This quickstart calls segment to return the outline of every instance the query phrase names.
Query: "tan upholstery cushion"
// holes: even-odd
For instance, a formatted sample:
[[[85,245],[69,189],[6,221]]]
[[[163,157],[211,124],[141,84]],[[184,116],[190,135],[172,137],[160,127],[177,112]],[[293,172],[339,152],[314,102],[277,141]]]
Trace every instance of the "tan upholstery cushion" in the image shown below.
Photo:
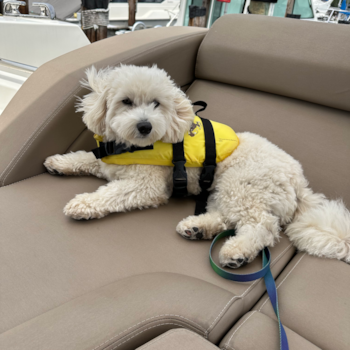
[[[277,321],[274,320],[267,316],[256,311],[247,313],[239,322],[238,321],[229,333],[223,339],[220,344],[220,348],[224,350],[279,350],[279,330]],[[291,350],[319,350],[320,348],[316,346],[296,333],[292,330],[284,326],[288,340],[289,348]]]
[[[200,47],[197,59],[196,72],[197,78],[221,82],[250,88],[321,104],[350,111],[350,91],[349,87],[350,65],[350,46],[345,44],[350,36],[347,26],[325,26],[321,23],[263,16],[228,15],[223,16],[214,23]]]
[[[277,281],[280,315],[284,325],[322,349],[331,349],[344,350],[349,349],[350,339],[350,305],[349,301],[350,279],[350,265],[336,260],[322,259],[302,254],[298,254],[280,275]],[[271,304],[266,296],[256,305],[255,309],[275,319],[274,313]]]
[[[167,332],[161,336],[156,338],[152,341],[138,348],[138,350],[165,350],[163,349],[172,350],[218,350],[219,348],[204,339],[197,334],[186,330],[181,329],[179,330],[172,330]]]
[[[243,88],[219,83],[197,80],[192,85],[187,92],[192,101],[203,100],[208,103],[207,109],[200,113],[201,116],[228,124],[237,132],[249,131],[261,135],[277,145],[301,162],[310,185],[315,192],[321,192],[331,198],[343,198],[348,207],[350,207],[350,113],[298,100]]]
[[[143,64],[157,62],[173,76],[179,85],[186,86],[194,79],[194,66],[197,49],[206,31],[187,28],[170,28],[146,31],[109,39],[66,55],[43,66],[25,84],[0,119],[0,143],[6,147],[0,148],[0,183],[4,184],[15,183],[0,189],[0,331],[0,348],[33,350],[48,347],[52,350],[72,348],[76,350],[132,349],[174,327],[186,327],[217,343],[232,325],[255,304],[265,290],[263,280],[241,285],[222,279],[211,270],[208,261],[209,242],[186,241],[175,233],[175,226],[182,218],[193,213],[195,203],[191,200],[171,200],[169,205],[156,209],[115,214],[99,220],[78,223],[63,216],[62,208],[75,194],[94,190],[104,182],[93,178],[54,177],[44,174],[17,183],[13,182],[43,172],[42,162],[46,156],[76,148],[85,148],[87,137],[77,138],[80,133],[87,136],[79,116],[74,113],[74,95],[84,93],[77,85],[85,67],[95,63],[98,68],[120,62]],[[301,161],[314,188],[331,196],[343,196],[349,204],[349,118],[345,112],[270,94],[212,82],[196,81],[188,91],[192,100],[201,99],[209,103],[208,110],[202,115],[231,125],[238,131],[250,130],[264,135]],[[278,274],[293,255],[294,249],[283,234],[281,241],[272,251],[274,276]],[[244,273],[259,269],[261,262],[259,257],[254,263],[239,270]],[[286,326],[300,334],[292,326],[286,321]],[[293,86],[298,92],[299,85]]]
[[[213,342],[219,341],[234,322],[252,307],[265,291],[264,282],[236,283],[223,279],[212,271],[208,261],[209,241],[186,241],[175,232],[176,223],[194,212],[194,200],[171,200],[169,204],[160,208],[114,214],[100,220],[86,221],[75,221],[63,216],[62,208],[75,194],[92,191],[105,182],[91,177],[58,177],[43,174],[0,189],[0,274],[1,278],[0,289],[0,328],[3,333],[0,337],[0,349],[24,349],[29,350],[43,348],[50,342],[50,350],[73,348],[77,350],[90,350],[105,342],[120,345],[120,349],[133,349],[170,328],[181,326],[195,331]],[[277,276],[293,255],[294,249],[284,235],[280,243],[272,249],[273,261],[273,274]],[[261,258],[240,270],[243,274],[260,268]],[[155,325],[160,328],[147,329]],[[160,326],[165,322],[171,325]]]
[[[116,65],[120,63],[142,65],[158,64],[160,68],[165,68],[179,86],[186,86],[193,81],[195,60],[199,45],[207,31],[205,29],[184,27],[172,27],[151,29],[115,37],[97,42],[57,58],[41,66],[24,84],[1,115],[0,124],[0,187],[44,172],[43,159],[50,155],[58,153],[65,153],[80,134],[85,128],[81,120],[81,114],[75,114],[76,97],[87,93],[86,89],[81,88],[79,82],[84,76],[84,70],[94,64],[97,68]]]

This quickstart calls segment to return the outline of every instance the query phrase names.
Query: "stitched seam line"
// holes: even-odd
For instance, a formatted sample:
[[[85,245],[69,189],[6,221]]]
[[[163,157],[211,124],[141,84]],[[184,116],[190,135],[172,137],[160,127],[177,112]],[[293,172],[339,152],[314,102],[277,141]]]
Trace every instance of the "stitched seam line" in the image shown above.
[[[110,349],[110,350],[114,350],[126,342],[130,340],[140,334],[150,329],[152,329],[160,326],[167,325],[173,325],[181,327],[183,327],[184,326],[178,323],[162,323],[158,325],[157,325],[147,328],[146,329],[142,331],[137,333],[131,337],[130,337],[121,343],[117,345],[117,346]],[[98,349],[100,347],[105,344],[106,343],[104,343],[93,349],[94,350]],[[113,345],[111,344],[107,345],[109,346]],[[106,348],[107,347],[103,348],[106,349]]]
[[[24,181],[32,178],[46,174],[46,172],[42,173],[39,174],[35,175],[34,175],[30,177],[17,181],[7,185],[3,186],[0,187],[0,191],[3,188],[7,188],[5,187],[11,186]]]
[[[165,315],[160,315],[149,318],[142,321],[138,323],[119,333],[106,341],[95,348],[92,350],[95,350],[100,347],[114,339],[133,328],[134,328],[148,321],[163,317],[163,318],[170,317],[177,317],[181,319],[183,319],[189,322],[192,327],[191,323],[198,327],[199,329],[203,331],[204,334],[206,334],[205,329],[201,326],[194,322],[190,320],[185,317],[179,315],[167,314],[163,314]]]
[[[230,343],[234,335],[250,318],[250,317],[254,315],[257,311],[253,311],[253,313],[249,315],[245,321],[235,330],[231,336],[228,341],[225,345],[225,346],[229,346]]]
[[[221,349],[223,350],[227,350],[227,348],[232,349],[230,350],[234,350],[236,349],[231,346],[227,345],[226,345]]]
[[[219,314],[207,330],[208,334],[211,331],[220,320],[221,319],[220,316],[224,313],[225,309],[229,308],[233,303],[235,300],[236,299],[240,299],[244,297],[261,279],[254,281],[244,292],[244,293],[239,296],[236,296],[232,297]],[[291,248],[293,244],[292,243],[286,247],[276,258],[272,261],[271,266],[272,267],[278,262],[280,258],[287,250]]]
[[[291,270],[281,282],[277,287],[278,290],[279,288],[290,275],[294,270],[306,254],[305,252],[298,261]],[[262,305],[259,309],[258,311],[261,312],[261,311],[269,299],[269,298],[268,296]]]
[[[2,186],[4,185],[7,178],[14,168],[19,161],[26,152],[31,145],[46,127],[54,118],[67,104],[70,101],[71,95],[76,93],[83,88],[79,86],[78,88],[76,87],[68,93],[68,94],[60,106],[53,112],[50,113],[52,113],[49,118],[44,121],[40,126],[40,127],[33,132],[13,158],[0,176],[0,180],[2,176],[6,174],[7,169],[12,165],[12,166],[8,171],[7,174],[2,181]],[[22,152],[21,156],[17,159],[14,163],[16,157]],[[36,135],[32,140],[31,138],[36,134]],[[12,164],[14,161],[13,165]]]
[[[152,341],[151,341],[146,345],[141,348],[144,349],[145,349],[149,347],[149,346],[154,344],[158,342],[162,339],[169,336],[170,335],[169,332],[164,333],[162,336],[156,338]]]
[[[78,88],[75,88],[68,93],[62,103],[63,104],[56,108],[56,112],[43,122],[39,128],[34,131],[19,150],[15,155],[1,174],[0,177],[0,182],[2,177],[7,173],[5,177],[2,181],[2,187],[5,183],[6,179],[33,142],[52,120],[57,114],[69,101],[72,94],[74,95],[83,88],[79,84]],[[157,49],[169,46],[169,45],[185,39],[191,38],[204,35],[201,33],[197,33],[195,34],[182,36],[166,43],[167,44],[158,44],[150,49],[119,62],[120,63],[126,63],[130,61],[130,60],[134,60],[140,56],[147,54]],[[23,152],[21,155],[9,170],[8,173],[7,170],[12,164],[16,158],[23,150]],[[38,133],[32,141],[28,144],[27,144],[30,140],[38,131]]]
[[[189,332],[185,329],[174,329],[176,330],[169,331],[151,341],[147,344],[144,345],[141,349],[143,350],[154,344],[158,342],[162,339],[166,337],[171,335],[173,333],[185,333]],[[208,341],[206,341],[203,337],[196,333],[191,332],[191,334],[198,338],[207,345],[215,346],[213,344]]]

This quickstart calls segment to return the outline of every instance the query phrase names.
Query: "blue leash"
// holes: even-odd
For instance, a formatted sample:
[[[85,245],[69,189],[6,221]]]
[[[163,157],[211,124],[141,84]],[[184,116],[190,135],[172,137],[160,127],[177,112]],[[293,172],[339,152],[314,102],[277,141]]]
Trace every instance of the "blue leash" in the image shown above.
[[[276,315],[279,323],[280,345],[280,350],[289,350],[288,342],[286,334],[280,319],[279,311],[278,306],[278,299],[276,285],[270,269],[271,259],[271,255],[269,250],[266,246],[262,252],[262,256],[263,260],[262,265],[262,269],[256,272],[248,274],[237,274],[228,272],[220,267],[213,261],[212,254],[212,250],[217,241],[224,237],[235,236],[235,230],[231,229],[223,232],[217,235],[213,241],[210,247],[209,255],[210,263],[214,271],[220,276],[226,279],[231,280],[237,282],[250,282],[264,277],[266,288],[272,305]]]

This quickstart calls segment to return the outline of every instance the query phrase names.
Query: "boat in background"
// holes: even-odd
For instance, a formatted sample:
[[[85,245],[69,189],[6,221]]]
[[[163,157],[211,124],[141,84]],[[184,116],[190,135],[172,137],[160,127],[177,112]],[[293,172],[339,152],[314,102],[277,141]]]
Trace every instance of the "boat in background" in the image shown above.
[[[171,14],[178,11],[180,4],[180,0],[138,0],[137,2],[136,21],[142,21],[147,27],[162,26],[166,26],[171,18]],[[128,4],[127,0],[111,0],[109,4],[109,18],[110,26],[114,26],[118,28],[123,28],[128,27]]]
[[[28,15],[19,13],[18,7],[24,2],[16,1],[8,1],[4,3],[4,15],[0,16],[0,32],[4,34],[0,36],[0,115],[15,94],[26,80],[35,70],[46,62],[71,51],[90,44],[90,42],[82,30],[76,25],[57,19],[55,9],[49,4],[34,5],[34,9],[39,11],[32,12]]]
[[[177,13],[178,13],[181,1],[179,0],[137,0],[136,21],[138,22],[142,22],[145,28],[149,28],[157,26],[167,26],[171,21],[171,25],[175,25]],[[119,30],[132,29],[128,24],[129,9],[127,0],[111,0],[109,4],[109,24],[108,28],[111,30]],[[80,11],[65,19],[72,23],[80,24],[81,18],[81,14]]]
[[[316,13],[317,20],[322,22],[331,23],[346,24],[350,25],[350,0],[313,0]]]

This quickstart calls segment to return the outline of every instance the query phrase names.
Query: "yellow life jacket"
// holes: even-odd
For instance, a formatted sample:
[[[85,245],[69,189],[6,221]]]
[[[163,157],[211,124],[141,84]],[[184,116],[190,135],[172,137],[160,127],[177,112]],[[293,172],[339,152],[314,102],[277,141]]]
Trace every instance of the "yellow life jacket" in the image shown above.
[[[166,143],[158,141],[153,144],[153,149],[146,149],[114,155],[110,155],[106,156],[101,159],[104,163],[111,164],[125,165],[136,164],[142,164],[166,166],[173,166],[173,148],[171,143]],[[184,150],[186,162],[186,167],[202,167],[205,160],[205,137],[203,125],[201,118],[196,115],[190,129],[184,136]],[[232,154],[239,144],[239,140],[233,129],[226,125],[217,122],[211,121],[214,130],[216,149],[216,163],[220,162]],[[98,147],[100,147],[100,142],[103,142],[103,137],[95,134],[94,137],[97,142]]]

